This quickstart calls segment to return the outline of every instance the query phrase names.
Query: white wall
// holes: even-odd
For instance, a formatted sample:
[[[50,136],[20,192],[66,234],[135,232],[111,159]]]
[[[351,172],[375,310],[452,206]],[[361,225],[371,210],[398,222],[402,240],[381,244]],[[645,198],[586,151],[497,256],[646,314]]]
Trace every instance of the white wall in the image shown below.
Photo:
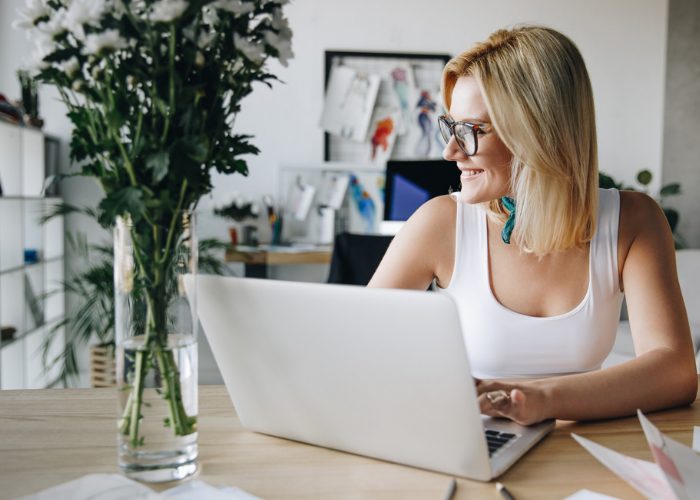
[[[668,200],[668,205],[677,209],[681,215],[678,230],[690,248],[700,248],[700,223],[694,215],[700,211],[700,159],[700,142],[698,138],[700,127],[700,39],[700,3],[696,0],[671,0],[669,5],[666,95],[665,108],[664,161],[663,182],[681,182],[683,193]]]

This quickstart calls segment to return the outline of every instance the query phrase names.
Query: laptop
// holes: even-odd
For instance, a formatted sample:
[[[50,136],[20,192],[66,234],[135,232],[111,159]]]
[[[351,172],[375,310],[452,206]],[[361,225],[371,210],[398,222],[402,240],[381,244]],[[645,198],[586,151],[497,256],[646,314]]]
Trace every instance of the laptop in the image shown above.
[[[199,318],[242,425],[252,431],[461,477],[486,481],[500,475],[554,427],[553,420],[526,428],[506,419],[494,419],[481,415],[455,303],[446,294],[337,285],[202,275],[197,277]],[[186,287],[192,289],[192,276],[186,276]]]

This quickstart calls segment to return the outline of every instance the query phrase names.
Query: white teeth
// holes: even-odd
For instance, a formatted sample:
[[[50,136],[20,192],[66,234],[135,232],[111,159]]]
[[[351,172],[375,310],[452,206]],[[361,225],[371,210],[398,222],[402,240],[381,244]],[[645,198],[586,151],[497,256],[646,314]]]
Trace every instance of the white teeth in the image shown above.
[[[463,170],[463,175],[467,176],[471,176],[479,174],[483,172],[483,170],[465,170],[464,172]]]

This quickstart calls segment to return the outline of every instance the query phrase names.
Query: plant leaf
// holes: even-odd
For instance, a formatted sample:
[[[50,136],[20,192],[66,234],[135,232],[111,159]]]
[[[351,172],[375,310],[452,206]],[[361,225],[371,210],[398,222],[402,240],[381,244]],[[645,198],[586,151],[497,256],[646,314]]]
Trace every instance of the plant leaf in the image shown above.
[[[167,151],[162,151],[149,156],[146,162],[146,167],[151,170],[154,182],[158,183],[168,174],[170,161],[169,155]]]
[[[646,170],[641,170],[637,175],[637,180],[641,185],[646,186],[650,184],[653,178],[653,174],[648,170],[644,169]]]
[[[660,193],[661,197],[681,194],[681,187],[679,183],[671,183],[662,187]]]
[[[142,192],[139,188],[130,186],[131,187],[122,188],[108,194],[99,204],[99,222],[104,227],[111,227],[117,216],[121,216],[125,214],[129,214],[134,222],[140,220],[145,209]]]

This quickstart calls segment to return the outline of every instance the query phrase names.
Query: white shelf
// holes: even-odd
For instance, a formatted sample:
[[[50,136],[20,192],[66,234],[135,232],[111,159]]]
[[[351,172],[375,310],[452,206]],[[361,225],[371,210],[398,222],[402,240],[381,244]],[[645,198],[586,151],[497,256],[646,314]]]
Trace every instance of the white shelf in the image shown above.
[[[50,211],[61,198],[42,198],[41,194],[45,176],[44,134],[36,130],[0,123],[0,181],[3,191],[0,201],[0,325],[15,327],[14,339],[0,343],[0,389],[43,388],[58,373],[46,374],[42,363],[41,348],[52,325],[62,320],[65,314],[65,292],[62,286],[64,275],[64,222],[62,216],[41,225],[40,219]],[[64,346],[65,332],[61,331],[51,345],[50,359],[60,354]],[[28,252],[35,251],[36,263],[28,259]],[[32,295],[36,300],[37,308],[32,308]],[[48,297],[43,297],[48,292],[56,292]]]
[[[4,196],[22,196],[22,184],[20,167],[22,158],[21,137],[21,128],[10,124],[0,122],[0,154],[2,154],[2,161],[0,161],[0,182],[2,185]]]
[[[41,196],[45,175],[44,135],[41,132],[33,129],[21,128],[22,142],[22,196]]]

